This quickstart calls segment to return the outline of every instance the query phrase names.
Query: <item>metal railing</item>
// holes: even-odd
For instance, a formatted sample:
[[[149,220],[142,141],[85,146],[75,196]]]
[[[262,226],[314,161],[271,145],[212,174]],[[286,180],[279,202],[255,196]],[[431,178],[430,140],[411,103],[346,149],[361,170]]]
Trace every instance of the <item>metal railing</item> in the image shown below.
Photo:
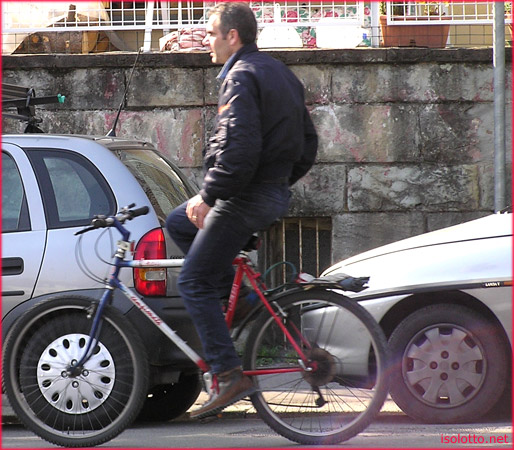
[[[4,52],[6,52],[6,44],[11,48],[32,33],[65,32],[79,32],[90,31],[111,33],[133,31],[144,31],[145,51],[150,50],[152,45],[152,32],[157,31],[163,34],[176,30],[205,28],[209,10],[216,2],[189,1],[167,2],[76,2],[72,4],[64,2],[3,2],[2,25],[2,32],[4,39]],[[330,1],[313,2],[309,1],[285,2],[252,1],[250,4],[255,13],[260,30],[271,27],[297,27],[297,31],[303,38],[305,46],[309,46],[309,29],[318,26],[329,27],[342,24],[364,25],[366,21],[364,2]]]
[[[283,28],[295,31],[301,39],[294,45],[281,43],[280,36],[263,46],[332,47],[379,46],[380,31],[379,16],[385,14],[389,25],[438,24],[483,26],[481,33],[492,35],[494,1],[484,2],[373,2],[309,0],[305,1],[251,1],[250,4],[256,15],[261,34],[270,34],[269,29],[277,30]],[[139,46],[141,38],[137,38],[137,46],[130,43],[131,36],[144,34],[144,49],[148,51],[160,47],[157,43],[162,36],[174,31],[193,29],[204,29],[209,9],[217,2],[197,1],[164,2],[160,1],[136,2],[44,2],[8,1],[2,3],[2,19],[3,53],[13,52],[29,35],[36,33],[60,33],[103,32],[121,50],[136,50]],[[511,23],[509,2],[505,22]],[[458,41],[450,38],[450,45]],[[484,45],[489,45],[488,40],[484,38]]]
[[[440,2],[396,2],[385,2],[387,21],[388,24],[406,25],[419,24],[431,24],[443,22],[446,24],[457,25],[492,25],[494,18],[494,1],[490,2],[467,1],[463,2],[452,1]],[[510,13],[506,18],[507,22],[511,22]]]
[[[24,33],[53,30],[58,31],[76,31],[109,29],[114,30],[127,30],[144,29],[149,26],[155,29],[169,30],[184,27],[196,27],[205,25],[209,9],[217,2],[186,1],[170,2],[151,1],[145,2],[76,2],[72,4],[65,2],[9,2],[3,2],[2,33]],[[293,25],[313,26],[318,25],[321,20],[329,18],[335,23],[347,22],[364,23],[364,2],[330,1],[296,1],[279,2],[259,1],[250,1],[250,5],[254,11],[260,28],[272,24],[277,25],[276,8],[279,8],[282,25]]]

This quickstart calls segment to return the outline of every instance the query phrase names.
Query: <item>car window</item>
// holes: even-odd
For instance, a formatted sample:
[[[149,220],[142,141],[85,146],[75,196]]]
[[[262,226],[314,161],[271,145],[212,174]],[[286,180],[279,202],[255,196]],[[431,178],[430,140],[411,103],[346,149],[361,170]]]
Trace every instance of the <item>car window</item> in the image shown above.
[[[155,152],[147,150],[117,150],[115,153],[136,178],[148,197],[158,216],[161,222],[164,222],[167,216],[173,209],[189,199],[192,193],[172,166]]]
[[[18,168],[13,158],[5,152],[2,152],[2,232],[26,231],[30,230],[30,222],[23,184]]]
[[[87,225],[94,215],[110,215],[115,213],[115,203],[113,194],[103,176],[90,161],[78,154],[59,150],[28,150],[27,153],[35,169],[37,178],[41,188],[49,228],[58,228]]]

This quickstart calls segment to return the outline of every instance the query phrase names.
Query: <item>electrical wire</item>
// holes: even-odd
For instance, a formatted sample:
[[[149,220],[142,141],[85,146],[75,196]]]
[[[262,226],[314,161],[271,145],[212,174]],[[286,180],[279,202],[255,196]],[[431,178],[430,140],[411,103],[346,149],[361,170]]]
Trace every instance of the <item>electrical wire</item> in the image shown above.
[[[295,280],[298,274],[296,267],[294,264],[288,261],[282,261],[277,263],[276,263],[271,266],[265,271],[263,275],[263,279],[266,280],[267,276],[269,275],[271,271],[278,267],[282,265],[286,265],[293,269],[292,270],[291,282]]]
[[[80,270],[85,276],[94,281],[103,285],[108,277],[109,269],[103,278],[93,272],[88,266],[82,251],[82,240],[83,236],[81,235],[76,243],[75,250],[75,257]],[[94,247],[95,255],[98,259],[109,267],[113,266],[113,263],[102,258],[99,251],[99,243],[102,238],[107,231],[109,234],[111,253],[112,257],[114,257],[113,250],[113,240],[112,233],[110,228],[106,228],[106,229],[102,231],[95,241]]]
[[[75,258],[77,262],[79,268],[84,275],[88,278],[98,283],[104,283],[104,280],[99,277],[89,269],[86,262],[82,252],[82,236],[80,236],[76,243],[75,248]]]
[[[102,232],[98,238],[96,239],[94,248],[95,252],[95,254],[99,260],[106,264],[110,266],[111,266],[115,265],[110,261],[108,261],[104,260],[100,254],[98,247],[99,242],[103,235],[107,232],[109,233],[110,242],[111,254],[111,258],[114,258],[115,254],[114,252],[113,254],[113,240],[112,235],[111,228],[107,228],[102,231]]]

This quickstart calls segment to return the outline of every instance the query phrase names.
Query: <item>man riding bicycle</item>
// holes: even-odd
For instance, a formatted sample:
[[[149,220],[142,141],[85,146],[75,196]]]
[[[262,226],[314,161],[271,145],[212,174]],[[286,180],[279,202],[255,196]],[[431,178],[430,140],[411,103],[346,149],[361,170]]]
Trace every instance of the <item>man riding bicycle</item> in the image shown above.
[[[268,227],[287,212],[290,196],[289,187],[304,175],[314,163],[317,150],[317,134],[304,103],[304,91],[301,82],[284,64],[259,51],[256,45],[257,24],[254,14],[246,3],[225,2],[217,5],[211,12],[207,27],[207,39],[210,45],[212,62],[224,65],[218,77],[222,82],[219,93],[218,110],[214,131],[204,155],[205,175],[200,193],[170,213],[166,225],[171,236],[186,256],[178,284],[179,290],[196,327],[203,345],[204,355],[213,376],[212,390],[206,404],[191,413],[191,417],[201,418],[216,414],[225,408],[255,391],[252,381],[242,373],[241,362],[236,352],[223,315],[221,299],[228,297],[234,276],[232,262],[254,232]]]

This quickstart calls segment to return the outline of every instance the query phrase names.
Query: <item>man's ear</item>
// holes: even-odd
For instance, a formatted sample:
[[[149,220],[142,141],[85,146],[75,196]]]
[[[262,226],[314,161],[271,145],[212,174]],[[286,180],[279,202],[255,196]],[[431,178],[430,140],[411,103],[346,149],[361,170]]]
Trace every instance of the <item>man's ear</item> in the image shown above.
[[[241,44],[241,40],[237,29],[230,29],[227,35],[229,45],[234,46],[238,46]]]

